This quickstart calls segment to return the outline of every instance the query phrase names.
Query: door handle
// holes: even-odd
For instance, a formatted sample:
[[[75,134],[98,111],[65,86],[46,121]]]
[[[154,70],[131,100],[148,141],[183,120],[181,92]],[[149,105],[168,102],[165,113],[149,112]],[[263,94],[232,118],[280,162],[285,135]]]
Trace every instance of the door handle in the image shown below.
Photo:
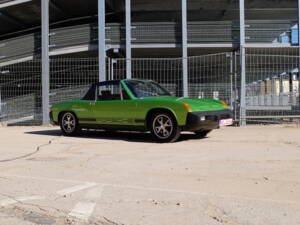
[[[95,106],[96,105],[95,102],[90,102],[90,106]]]

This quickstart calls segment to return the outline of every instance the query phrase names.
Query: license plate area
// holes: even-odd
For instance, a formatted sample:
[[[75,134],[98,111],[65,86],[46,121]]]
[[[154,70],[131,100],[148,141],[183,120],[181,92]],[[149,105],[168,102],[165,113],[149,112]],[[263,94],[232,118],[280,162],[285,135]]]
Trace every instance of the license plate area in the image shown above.
[[[227,119],[225,119],[219,120],[219,127],[229,126],[233,124],[233,119],[231,118]]]

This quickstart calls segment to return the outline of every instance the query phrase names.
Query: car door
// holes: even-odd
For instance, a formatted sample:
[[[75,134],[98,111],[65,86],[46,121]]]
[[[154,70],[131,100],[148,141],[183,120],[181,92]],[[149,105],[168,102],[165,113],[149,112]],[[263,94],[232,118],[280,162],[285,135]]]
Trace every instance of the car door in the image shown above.
[[[126,94],[121,86],[120,82],[106,82],[97,86],[97,99],[93,108],[94,112],[94,115],[96,119],[96,123],[100,125],[134,125],[136,112],[136,101],[132,100],[127,96],[123,96]]]
[[[96,85],[92,85],[88,91],[83,98],[73,105],[73,110],[76,114],[78,118],[80,124],[94,124],[96,120],[94,115],[93,108],[95,104],[96,94],[95,96],[96,90]]]

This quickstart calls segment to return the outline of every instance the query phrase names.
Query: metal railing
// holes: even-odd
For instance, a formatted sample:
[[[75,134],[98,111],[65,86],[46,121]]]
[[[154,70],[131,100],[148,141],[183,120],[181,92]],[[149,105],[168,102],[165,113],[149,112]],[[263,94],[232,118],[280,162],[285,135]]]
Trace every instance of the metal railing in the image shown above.
[[[300,103],[299,92],[300,88],[299,75],[299,61],[298,49],[274,49],[271,53],[269,49],[260,49],[256,51],[249,49],[246,55],[246,97],[247,121],[264,121],[268,122],[271,121],[275,122],[282,121],[282,119],[291,120],[294,118],[300,118]],[[279,52],[286,52],[283,54]]]
[[[298,48],[282,48],[278,49],[246,49],[246,121],[255,123],[285,122],[300,118],[299,79],[299,61]],[[38,58],[31,61],[0,67],[0,121],[10,124],[41,124],[41,62]],[[239,56],[237,52],[226,52],[206,55],[188,57],[188,93],[191,98],[213,98],[226,101],[234,112],[235,118],[238,122],[239,117],[240,89]],[[80,98],[88,88],[90,84],[98,81],[98,58],[59,58],[50,60],[50,105],[61,101]],[[183,96],[182,58],[136,58],[131,60],[132,66],[132,78],[143,79],[149,79],[157,81],[175,95]],[[108,80],[126,78],[126,58],[107,58],[107,72],[106,76]]]

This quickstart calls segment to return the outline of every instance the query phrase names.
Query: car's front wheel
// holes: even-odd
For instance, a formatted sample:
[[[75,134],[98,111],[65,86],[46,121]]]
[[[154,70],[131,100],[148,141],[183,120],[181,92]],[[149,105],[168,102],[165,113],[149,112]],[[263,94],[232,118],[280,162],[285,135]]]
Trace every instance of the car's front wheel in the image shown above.
[[[159,112],[161,113],[156,113],[152,115],[150,123],[150,130],[152,135],[155,139],[157,141],[161,143],[174,142],[180,137],[180,128],[178,127],[176,119],[170,113],[164,112]]]
[[[79,124],[78,126],[78,121],[74,113],[70,112],[66,112],[62,114],[60,121],[60,125],[62,133],[67,136],[72,136],[78,134],[78,133],[80,129]]]

